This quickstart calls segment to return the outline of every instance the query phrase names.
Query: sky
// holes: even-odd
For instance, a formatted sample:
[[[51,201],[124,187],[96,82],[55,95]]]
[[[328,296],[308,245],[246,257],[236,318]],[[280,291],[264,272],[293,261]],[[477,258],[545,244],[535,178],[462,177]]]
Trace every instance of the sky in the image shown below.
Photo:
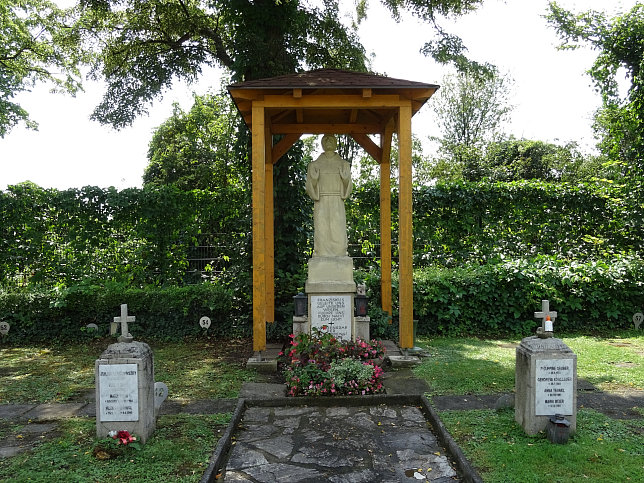
[[[99,82],[85,82],[85,92],[74,97],[49,93],[46,85],[40,85],[16,98],[39,125],[39,131],[28,130],[21,125],[0,140],[0,191],[8,186],[29,180],[43,187],[62,189],[90,186],[125,188],[142,186],[142,174],[146,166],[148,145],[154,129],[171,115],[173,103],[178,102],[185,111],[192,105],[192,93],[202,94],[218,90],[224,72],[210,68],[193,84],[178,83],[151,107],[149,114],[136,120],[132,126],[118,131],[90,120],[89,116],[102,97],[103,85]],[[516,137],[561,143],[576,141],[589,153],[595,144],[591,128],[592,114],[601,102],[585,72],[591,65],[597,53],[587,49],[568,51],[557,50],[559,39],[543,18],[547,8],[548,0],[486,0],[482,8],[473,13],[442,24],[449,32],[461,35],[472,59],[493,64],[513,79],[511,102],[515,107],[505,132]],[[360,38],[368,53],[373,54],[372,69],[391,77],[438,84],[451,69],[437,64],[420,53],[419,49],[432,34],[432,29],[405,14],[399,24],[374,0],[370,0],[367,20],[360,25]],[[604,11],[611,15],[630,9],[638,0],[559,0],[559,4],[576,12],[592,9]],[[425,143],[429,137],[441,135],[434,121],[430,100],[412,120],[412,132]],[[348,9],[353,5],[353,0],[342,0]]]

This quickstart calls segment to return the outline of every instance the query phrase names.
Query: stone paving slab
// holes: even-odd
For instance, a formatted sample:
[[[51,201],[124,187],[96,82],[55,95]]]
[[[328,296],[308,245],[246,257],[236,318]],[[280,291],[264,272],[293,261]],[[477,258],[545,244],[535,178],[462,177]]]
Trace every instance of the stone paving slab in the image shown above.
[[[22,417],[28,419],[36,421],[37,420],[45,421],[63,419],[77,416],[79,412],[87,403],[47,403],[38,405],[32,409],[23,414]]]
[[[235,433],[223,480],[227,482],[264,482],[287,481],[291,483],[328,481],[335,482],[396,482],[415,481],[448,482],[461,481],[420,409],[416,406],[382,404],[373,406],[300,406],[250,407],[244,413]]]
[[[0,419],[5,419],[9,420],[18,419],[22,417],[26,413],[37,406],[34,404],[18,404],[14,405],[0,405]]]

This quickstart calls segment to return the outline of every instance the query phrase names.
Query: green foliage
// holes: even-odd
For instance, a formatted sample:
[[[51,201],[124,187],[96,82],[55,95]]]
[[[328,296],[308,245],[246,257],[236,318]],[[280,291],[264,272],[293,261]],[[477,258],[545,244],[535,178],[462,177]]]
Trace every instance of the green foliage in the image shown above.
[[[479,181],[486,178],[496,181],[540,180],[547,181],[583,181],[599,175],[597,171],[593,172],[586,166],[587,162],[573,142],[563,146],[539,141],[520,139],[510,139],[487,144],[484,157],[472,157],[465,163],[464,178],[469,181]]]
[[[204,314],[211,318],[210,334],[218,337],[248,336],[250,332],[246,307],[242,310],[232,290],[214,283],[202,283],[197,285],[178,287],[136,289],[120,284],[74,286],[67,289],[0,291],[0,319],[10,323],[11,329],[5,341],[12,344],[39,342],[76,341],[85,339],[89,336],[82,329],[89,323],[96,323],[102,336],[109,334],[109,324],[119,313],[119,305],[127,302],[129,312],[136,316],[136,322],[129,325],[129,329],[134,337],[140,339],[179,339],[185,336],[202,334],[198,321]]]
[[[610,161],[624,162],[622,174],[632,173],[641,176],[644,172],[643,154],[644,150],[644,77],[642,71],[644,56],[644,5],[636,4],[631,10],[609,20],[604,13],[591,11],[575,14],[562,8],[555,2],[550,2],[549,22],[556,30],[562,40],[562,48],[574,49],[586,44],[592,46],[598,53],[596,60],[588,71],[602,97],[602,107],[596,115],[595,124],[596,132],[601,135],[600,148]],[[626,71],[626,79],[631,83],[625,96],[620,95],[618,79],[622,76],[622,69]]]
[[[628,187],[610,185],[555,183],[525,181],[508,183],[483,181],[476,183],[457,183],[418,187],[414,192],[414,266],[440,265],[449,267],[485,263],[492,260],[541,255],[555,256],[564,259],[605,259],[618,253],[635,253],[642,249],[644,207]],[[351,203],[347,204],[347,222],[350,241],[363,247],[368,259],[357,261],[356,266],[362,268],[375,267],[379,243],[379,187],[375,184],[364,184],[353,191]],[[396,251],[397,223],[397,196],[394,190],[392,201],[393,246]],[[361,252],[352,252],[351,256],[359,256]]]
[[[0,4],[0,92],[0,138],[2,138],[18,123],[25,122],[28,128],[36,129],[38,124],[30,120],[28,112],[12,99],[18,93],[28,91],[36,83],[49,83],[57,90],[74,94],[80,89],[81,76],[78,66],[85,58],[79,46],[79,37],[69,26],[72,21],[72,11],[58,8],[55,2],[44,0],[3,0]]]
[[[468,151],[475,149],[482,149],[485,144],[498,138],[502,124],[507,120],[512,109],[508,100],[510,85],[510,81],[507,76],[501,76],[496,73],[489,78],[480,78],[468,73],[446,76],[443,81],[436,100],[432,103],[442,135],[440,139],[440,148],[444,155],[453,162],[463,165],[466,161]]]
[[[414,277],[414,311],[418,320],[418,334],[446,334],[527,335],[535,332],[538,322],[532,315],[542,299],[549,299],[560,315],[556,321],[556,332],[606,331],[629,327],[632,323],[632,316],[644,306],[642,287],[644,276],[644,264],[637,258],[615,258],[609,263],[600,261],[578,262],[565,262],[543,257],[532,259],[516,260],[499,263],[448,269],[435,267],[417,270]]]
[[[93,46],[98,38],[100,45],[93,74],[108,81],[107,92],[92,118],[119,128],[131,124],[138,115],[145,113],[152,100],[162,94],[176,80],[193,81],[200,75],[204,66],[219,65],[229,70],[233,81],[250,80],[292,73],[303,68],[336,67],[365,70],[366,56],[353,27],[344,25],[339,19],[337,2],[331,1],[316,7],[295,0],[250,2],[243,0],[220,2],[199,1],[173,2],[139,0],[89,1],[83,2],[83,16],[80,22],[85,41]]]
[[[7,191],[0,194],[0,212],[5,223],[0,227],[0,285],[13,286],[15,274],[27,274],[28,281],[34,284],[71,286],[83,282],[99,280],[129,283],[134,286],[194,283],[201,280],[200,274],[191,273],[188,261],[199,242],[217,247],[218,253],[212,253],[209,268],[227,280],[235,280],[239,270],[247,270],[250,240],[249,233],[248,193],[228,187],[211,192],[199,191],[186,192],[172,186],[154,187],[142,190],[87,187],[62,191],[40,188],[32,184],[10,186]]]
[[[248,164],[235,151],[236,131],[235,127],[239,122],[238,112],[227,94],[201,96],[193,95],[194,103],[189,112],[185,112],[175,103],[172,116],[155,130],[149,145],[148,158],[149,162],[143,177],[144,186],[162,186],[172,184],[183,190],[216,190],[222,187],[247,185],[250,174]]]

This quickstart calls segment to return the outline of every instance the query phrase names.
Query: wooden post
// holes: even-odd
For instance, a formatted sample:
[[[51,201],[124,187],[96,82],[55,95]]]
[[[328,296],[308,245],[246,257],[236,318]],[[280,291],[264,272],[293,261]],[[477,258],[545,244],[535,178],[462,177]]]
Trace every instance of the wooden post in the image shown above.
[[[392,298],[391,233],[391,169],[390,162],[392,135],[394,129],[393,120],[387,124],[384,132],[381,135],[381,140],[382,157],[380,161],[380,247],[381,269],[381,304],[382,310],[392,316]]]
[[[399,107],[399,116],[398,138],[399,144],[399,339],[400,348],[413,348],[413,250],[412,227],[412,174],[411,157],[412,153],[411,132],[411,105]]]
[[[253,105],[252,110],[252,223],[253,245],[253,350],[260,353],[266,349],[266,310],[265,297],[266,293],[265,252],[265,159],[266,152],[265,141],[265,115],[264,108]]]
[[[265,126],[265,237],[265,285],[266,293],[265,297],[266,311],[265,316],[267,321],[271,323],[275,321],[275,291],[274,268],[274,201],[273,184],[272,137],[269,126]]]

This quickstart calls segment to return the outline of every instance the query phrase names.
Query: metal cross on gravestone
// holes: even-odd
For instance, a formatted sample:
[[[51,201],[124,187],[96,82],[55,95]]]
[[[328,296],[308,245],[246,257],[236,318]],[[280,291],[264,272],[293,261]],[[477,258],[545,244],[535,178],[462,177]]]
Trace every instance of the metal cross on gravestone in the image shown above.
[[[114,335],[116,332],[115,328],[120,322],[121,326],[121,336],[117,339],[119,343],[120,342],[132,342],[133,338],[128,329],[128,323],[136,321],[134,316],[128,316],[127,304],[121,304],[121,315],[118,317],[114,317],[114,322],[112,325],[111,335]]]
[[[542,319],[541,333],[552,333],[554,321],[557,316],[557,311],[550,311],[549,304],[549,300],[542,300],[542,308],[540,312],[534,312],[534,317]]]

